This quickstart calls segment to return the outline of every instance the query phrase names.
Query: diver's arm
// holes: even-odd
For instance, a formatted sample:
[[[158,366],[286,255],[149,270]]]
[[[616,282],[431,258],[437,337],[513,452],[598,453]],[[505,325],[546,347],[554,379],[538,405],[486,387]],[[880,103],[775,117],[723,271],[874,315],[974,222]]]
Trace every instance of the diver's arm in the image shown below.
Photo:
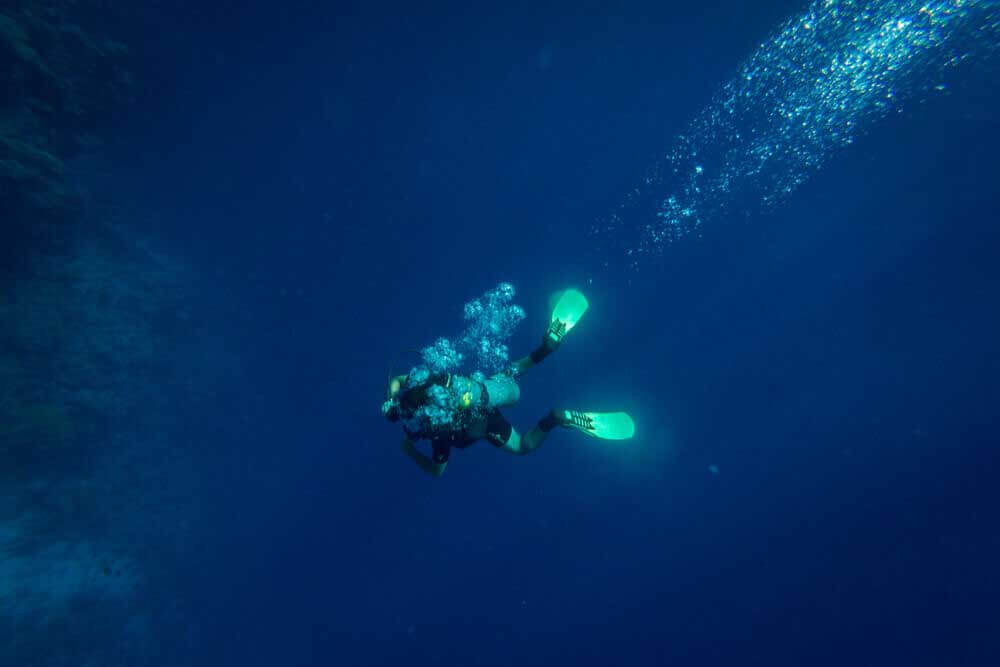
[[[413,442],[408,437],[404,437],[401,444],[401,450],[426,473],[434,477],[438,477],[442,476],[447,465],[447,461],[440,463],[436,463],[419,451]]]

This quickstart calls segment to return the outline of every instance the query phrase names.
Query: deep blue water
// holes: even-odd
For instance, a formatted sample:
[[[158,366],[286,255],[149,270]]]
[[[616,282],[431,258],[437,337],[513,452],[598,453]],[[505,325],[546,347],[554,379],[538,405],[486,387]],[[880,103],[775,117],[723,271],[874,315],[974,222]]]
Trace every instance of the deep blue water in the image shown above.
[[[1000,660],[998,459],[1000,234],[1000,114],[995,61],[955,71],[948,94],[907,106],[833,158],[775,211],[705,227],[703,236],[677,241],[640,272],[604,271],[588,227],[613,207],[759,42],[804,2],[718,2],[698,3],[438,3],[426,6],[302,2],[221,4],[181,2],[124,16],[115,27],[134,38],[137,96],[108,144],[97,183],[135,214],[133,226],[191,265],[201,285],[192,303],[200,332],[195,351],[220,390],[181,415],[177,446],[199,463],[181,483],[194,492],[176,511],[192,530],[150,595],[175,597],[179,612],[157,632],[157,664],[218,665],[991,665]],[[537,344],[551,292],[572,284],[585,289],[592,308],[558,353],[524,378],[521,403],[508,414],[522,432],[554,405],[613,406],[636,416],[637,438],[610,445],[557,431],[533,456],[507,458],[484,443],[454,454],[445,477],[429,480],[398,452],[399,431],[378,415],[387,372],[415,362],[409,351],[461,327],[461,304],[502,281],[512,281],[528,316],[510,344],[518,356]]]

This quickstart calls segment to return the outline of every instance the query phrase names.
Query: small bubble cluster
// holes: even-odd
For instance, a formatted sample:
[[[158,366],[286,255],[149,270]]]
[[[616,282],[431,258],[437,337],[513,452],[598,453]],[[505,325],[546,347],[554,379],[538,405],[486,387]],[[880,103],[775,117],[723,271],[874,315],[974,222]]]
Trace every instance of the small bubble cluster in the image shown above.
[[[435,373],[444,372],[460,367],[464,357],[452,344],[447,338],[439,338],[430,346],[426,347],[420,352],[426,367]]]
[[[433,384],[427,387],[427,400],[420,405],[417,409],[405,415],[404,424],[412,432],[430,432],[446,427],[452,423],[456,414],[457,399],[444,387]],[[429,383],[432,372],[441,372],[432,369],[427,366],[418,366],[411,369],[407,377],[405,388],[412,389],[423,387]]]
[[[674,143],[673,147],[649,172],[640,187],[634,188],[611,216],[597,223],[592,232],[607,238],[609,246],[621,247],[634,267],[644,255],[657,254],[673,240],[700,232],[702,225],[738,210],[750,212],[771,210],[811,177],[836,151],[852,143],[881,119],[946,88],[940,78],[950,69],[967,60],[993,55],[1000,44],[1000,0],[881,0],[814,0],[803,14],[788,21],[746,61]]]
[[[513,303],[515,288],[509,283],[502,283],[480,297],[465,304],[463,311],[466,327],[455,344],[445,338],[439,338],[431,345],[422,350],[423,363],[434,372],[445,372],[457,370],[467,363],[479,372],[489,374],[498,372],[506,368],[509,362],[509,352],[506,342],[525,316],[524,309]]]
[[[448,428],[455,420],[456,416],[460,414],[457,405],[457,400],[453,393],[438,385],[431,385],[428,389],[427,394],[428,400],[404,420],[404,425],[412,432],[417,433],[436,432]]]
[[[509,283],[501,283],[498,287],[488,292],[480,298],[465,304],[464,315],[467,325],[459,344],[475,362],[476,369],[486,373],[494,373],[504,369],[509,361],[509,351],[505,341],[509,339],[515,329],[525,318],[525,312],[521,307],[513,303],[515,288]]]

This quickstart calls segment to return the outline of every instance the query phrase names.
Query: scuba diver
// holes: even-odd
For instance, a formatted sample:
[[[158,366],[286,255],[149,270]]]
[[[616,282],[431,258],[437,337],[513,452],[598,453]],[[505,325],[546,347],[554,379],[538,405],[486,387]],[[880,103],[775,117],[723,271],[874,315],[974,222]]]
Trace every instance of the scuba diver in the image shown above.
[[[488,377],[476,372],[470,377],[446,373],[432,373],[425,367],[417,367],[408,374],[390,378],[381,412],[390,422],[402,422],[404,433],[401,450],[423,470],[432,476],[439,477],[445,472],[452,446],[463,449],[482,439],[509,453],[524,455],[537,450],[556,426],[571,428],[600,439],[621,440],[631,438],[635,431],[633,420],[625,413],[600,413],[553,409],[523,435],[516,431],[500,412],[500,408],[516,403],[521,394],[516,380],[525,372],[538,364],[558,348],[566,335],[577,324],[589,305],[582,292],[570,289],[562,293],[552,312],[550,322],[539,346],[527,356],[516,361],[505,371]],[[430,440],[431,456],[424,455],[414,444],[419,439]]]

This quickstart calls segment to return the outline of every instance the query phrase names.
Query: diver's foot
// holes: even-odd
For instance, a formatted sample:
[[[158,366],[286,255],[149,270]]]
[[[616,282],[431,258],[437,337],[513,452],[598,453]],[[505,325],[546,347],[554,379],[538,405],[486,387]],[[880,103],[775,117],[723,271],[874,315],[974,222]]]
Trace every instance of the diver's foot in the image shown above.
[[[594,419],[592,414],[580,411],[572,410],[560,410],[556,416],[559,421],[560,425],[575,428],[587,432],[594,432]]]
[[[555,318],[549,325],[543,338],[542,344],[550,352],[555,350],[560,345],[568,330],[567,323]]]

